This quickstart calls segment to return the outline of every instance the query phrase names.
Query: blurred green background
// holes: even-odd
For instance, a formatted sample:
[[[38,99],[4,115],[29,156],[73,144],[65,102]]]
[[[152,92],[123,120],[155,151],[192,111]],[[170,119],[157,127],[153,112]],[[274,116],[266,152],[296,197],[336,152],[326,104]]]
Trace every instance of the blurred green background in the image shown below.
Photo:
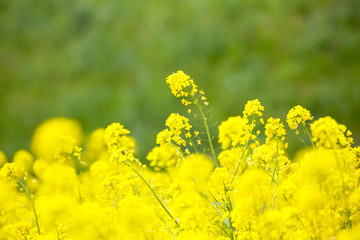
[[[163,0],[133,1],[109,0],[75,0],[48,1],[0,0],[0,148],[11,158],[13,153],[20,148],[29,149],[31,137],[35,127],[47,118],[62,116],[79,119],[86,133],[116,121],[120,122],[131,130],[139,145],[140,157],[144,158],[147,153],[155,144],[155,136],[164,126],[164,121],[171,112],[185,112],[178,100],[173,97],[165,82],[166,76],[180,69],[191,76],[207,94],[210,103],[213,107],[213,121],[221,122],[230,116],[241,114],[246,100],[259,98],[265,107],[265,117],[276,116],[285,121],[288,110],[298,104],[308,108],[316,118],[329,115],[352,130],[358,143],[360,131],[360,0],[329,0],[325,1],[297,0],[197,0],[169,1]]]

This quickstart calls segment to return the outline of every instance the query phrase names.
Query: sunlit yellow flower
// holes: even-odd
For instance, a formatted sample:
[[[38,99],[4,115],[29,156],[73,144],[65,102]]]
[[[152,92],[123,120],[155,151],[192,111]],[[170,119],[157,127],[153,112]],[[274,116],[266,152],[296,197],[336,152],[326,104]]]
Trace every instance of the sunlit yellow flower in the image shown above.
[[[304,125],[306,124],[306,121],[308,121],[312,120],[312,115],[311,117],[310,112],[306,109],[299,105],[298,105],[290,109],[290,110],[287,116],[287,120],[286,120],[290,128],[294,130],[297,129],[300,123]],[[298,133],[297,131],[296,133]]]
[[[222,149],[226,149],[230,146],[235,147],[239,145],[245,145],[247,141],[251,139],[255,139],[255,135],[251,134],[251,132],[253,127],[249,125],[249,121],[247,118],[243,118],[239,116],[235,117],[231,117],[227,120],[221,123],[219,127],[219,143],[221,143],[221,147]]]
[[[254,99],[256,100],[248,101],[243,112],[244,117],[247,118],[253,115],[262,116],[262,112],[264,111],[264,107],[263,107],[258,99]]]
[[[56,140],[57,138],[65,135],[70,136],[76,141],[76,145],[80,145],[82,143],[83,135],[79,122],[73,119],[69,119],[61,117],[53,118],[45,121],[39,126],[35,130],[31,145],[32,152],[34,153],[36,157],[42,158],[49,162],[54,161],[54,152],[56,147]]]
[[[173,95],[177,97],[186,97],[190,95],[194,96],[196,92],[198,92],[197,86],[191,78],[182,71],[180,70],[177,72],[172,74],[167,77],[166,82],[169,86]]]
[[[338,124],[335,120],[330,117],[326,117],[316,120],[311,126],[311,130],[313,137],[313,141],[315,142],[316,146],[328,148],[349,147],[353,142],[353,138],[344,136],[346,132],[346,128],[343,124]]]
[[[109,158],[110,162],[116,163],[116,164],[124,162],[130,162],[135,160],[133,153],[134,153],[135,149],[135,141],[129,136],[130,131],[124,128],[124,126],[119,123],[113,123],[107,127],[105,131],[105,142],[107,145],[110,156]]]
[[[286,131],[283,124],[279,118],[276,118],[270,117],[267,121],[265,128],[266,142],[268,142],[272,140],[273,139],[280,139],[282,142],[284,139],[285,134],[286,136]]]

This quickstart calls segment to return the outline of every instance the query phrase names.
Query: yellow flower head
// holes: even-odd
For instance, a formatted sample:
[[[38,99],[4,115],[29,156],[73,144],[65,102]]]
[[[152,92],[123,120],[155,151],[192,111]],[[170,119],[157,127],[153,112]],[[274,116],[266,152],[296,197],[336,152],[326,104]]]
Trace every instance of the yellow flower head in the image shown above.
[[[252,128],[253,127],[248,124],[249,122],[247,118],[243,118],[239,116],[235,116],[237,117],[230,117],[225,121],[220,124],[219,129],[219,143],[221,143],[221,147],[222,149],[226,149],[230,146],[235,147],[239,145],[245,145],[248,140],[256,138],[255,137],[251,132]]]
[[[207,183],[206,190],[209,194],[209,196],[211,196],[215,198],[216,199],[226,199],[226,197],[224,194],[224,186],[229,186],[233,176],[227,169],[222,167],[217,167],[219,168],[215,168],[211,175],[211,176]]]
[[[166,145],[161,145],[153,148],[149,153],[146,158],[150,162],[150,166],[154,168],[155,171],[157,171],[174,167],[179,163],[180,158],[177,153],[177,151],[174,147]]]
[[[212,171],[214,167],[213,163],[209,158],[204,155],[198,154],[193,154],[189,156],[179,165],[179,178],[182,180],[188,181],[192,181],[195,179],[198,183],[202,183],[206,182]]]
[[[61,163],[65,163],[73,166],[73,165],[77,166],[80,162],[81,155],[81,151],[82,149],[76,145],[76,141],[72,136],[66,135],[62,135],[64,136],[59,136],[56,140],[56,147],[54,153],[54,158]]]
[[[257,99],[249,101],[248,101],[243,112],[244,117],[246,118],[250,116],[255,115],[262,116],[262,112],[264,111],[264,107],[262,106],[260,101]]]
[[[129,136],[130,131],[124,128],[124,126],[119,123],[113,123],[107,127],[105,131],[105,141],[107,145],[110,156],[109,158],[111,162],[115,163],[119,163],[129,161],[134,161],[135,159],[133,153],[135,150],[135,143],[134,139]]]
[[[311,120],[312,120],[312,116],[311,116],[309,111],[301,106],[299,104],[291,109],[290,110],[287,116],[287,122],[290,128],[294,130],[298,128],[298,126],[300,123],[304,125],[306,124],[306,121]]]
[[[165,125],[169,128],[164,130],[159,133],[156,140],[157,144],[167,144],[174,143],[178,145],[186,146],[186,142],[181,136],[182,132],[186,138],[190,138],[191,136],[190,130],[192,127],[189,123],[189,119],[177,113],[172,113],[167,119],[165,123]]]
[[[75,120],[61,117],[56,117],[58,118],[53,118],[45,121],[35,130],[31,145],[32,151],[36,157],[42,158],[49,162],[54,161],[54,152],[56,147],[56,139],[60,136],[67,135],[73,137],[76,141],[77,145],[81,144],[82,138],[83,140],[83,135],[80,124]]]
[[[13,163],[14,163],[18,173],[23,177],[28,173],[32,172],[32,166],[34,159],[34,158],[30,153],[25,150],[18,150],[14,155],[13,159]]]
[[[313,137],[313,141],[317,144],[315,145],[319,147],[329,148],[350,147],[353,142],[353,138],[345,136],[346,132],[346,126],[339,124],[333,119],[330,117],[325,117],[317,120],[311,125],[311,129]]]
[[[197,91],[198,93],[198,87],[190,77],[190,76],[186,75],[183,71],[180,70],[170,75],[166,78],[166,83],[169,84],[172,94],[176,97],[186,97],[190,95],[194,96]]]
[[[165,127],[166,125],[169,129],[171,131],[175,133],[184,129],[187,131],[189,131],[192,126],[189,123],[189,119],[177,113],[172,113],[167,119],[165,123]]]
[[[265,128],[266,142],[268,142],[272,140],[273,139],[280,139],[283,141],[286,134],[286,131],[283,124],[280,120],[279,118],[274,118],[270,117],[267,121]]]
[[[14,163],[5,163],[3,167],[1,168],[0,173],[0,180],[4,182],[15,186],[17,185],[17,181],[16,179],[20,178],[20,174],[17,171],[17,169]]]

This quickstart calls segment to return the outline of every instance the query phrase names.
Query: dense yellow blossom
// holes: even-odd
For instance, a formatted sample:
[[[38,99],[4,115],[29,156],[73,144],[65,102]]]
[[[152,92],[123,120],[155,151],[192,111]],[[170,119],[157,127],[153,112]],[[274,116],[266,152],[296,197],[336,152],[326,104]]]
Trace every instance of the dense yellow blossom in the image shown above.
[[[270,117],[267,121],[265,128],[266,141],[268,142],[274,139],[279,139],[283,141],[286,134],[286,131],[283,124],[279,118],[276,118]]]
[[[253,128],[254,127],[249,124],[249,120],[245,118],[239,117],[241,116],[237,116],[235,117],[231,117],[226,121],[222,122],[219,127],[219,143],[221,143],[221,148],[226,150],[229,146],[234,147],[244,145],[251,139],[255,139],[255,135],[251,133]]]
[[[299,106],[292,108],[286,118],[291,129],[297,129],[301,124],[312,141],[313,147],[306,146],[292,157],[288,154],[285,128],[279,118],[268,118],[264,132],[256,126],[257,117],[262,116],[264,109],[257,99],[247,102],[242,116],[231,117],[219,124],[218,140],[221,146],[216,150],[211,144],[214,136],[210,131],[202,108],[208,104],[204,91],[198,89],[193,80],[181,70],[166,78],[172,93],[181,98],[181,102],[188,107],[197,106],[204,124],[199,130],[188,118],[172,112],[165,122],[165,129],[158,133],[155,146],[146,156],[148,168],[144,164],[144,159],[137,159],[135,140],[130,135],[130,131],[119,123],[110,124],[107,128],[98,128],[82,141],[83,137],[79,124],[74,120],[62,118],[48,119],[35,130],[30,151],[20,150],[8,161],[4,153],[0,151],[0,239],[26,239],[31,240],[54,239],[60,240],[85,239],[132,239],[177,239],[181,240],[200,239],[232,240],[241,239],[359,239],[360,229],[360,146],[354,146],[350,131],[330,117],[321,118],[313,122],[309,111]]]
[[[185,97],[189,96],[189,94],[193,97],[197,91],[198,93],[198,87],[190,77],[190,76],[186,75],[183,71],[180,70],[175,73],[172,74],[167,77],[166,82],[169,86],[173,95],[177,97]],[[184,105],[187,105],[185,101]]]
[[[190,131],[192,127],[189,123],[189,119],[176,113],[172,113],[165,121],[165,125],[167,128],[158,133],[156,139],[156,143],[160,146],[156,146],[147,156],[147,158],[150,162],[150,166],[154,168],[155,171],[162,170],[166,170],[179,164],[180,159],[184,158],[184,154],[188,155],[190,153],[187,147],[190,146],[194,146],[192,142],[187,142],[187,139],[191,139],[192,135]],[[199,135],[195,133],[195,136]]]
[[[248,101],[243,112],[244,117],[248,118],[249,117],[254,115],[261,116],[262,116],[262,112],[264,111],[264,107],[263,107],[258,99],[254,99],[256,100]]]
[[[75,119],[69,119],[61,117],[57,117],[45,121],[39,126],[35,130],[31,144],[31,148],[35,156],[39,158],[42,158],[47,161],[54,161],[54,151],[57,146],[56,139],[64,135],[73,137],[75,140],[77,145],[81,144],[83,139],[83,135],[80,124]]]
[[[105,131],[105,142],[107,145],[110,156],[109,155],[109,160],[114,163],[118,164],[123,162],[134,161],[135,159],[133,154],[135,149],[135,143],[134,139],[129,136],[130,131],[124,128],[124,126],[119,123],[113,123],[107,127]]]
[[[297,129],[300,123],[305,126],[307,120],[308,121],[309,121],[313,119],[308,110],[299,105],[298,105],[290,109],[290,110],[287,116],[287,120],[286,120],[290,128],[294,130]]]
[[[233,173],[235,170],[238,162],[244,150],[242,148],[238,147],[234,147],[227,150],[224,150],[219,153],[218,158],[221,164],[221,166],[225,168],[229,171]],[[241,162],[241,167],[244,168],[248,166],[248,162],[247,164],[248,159],[246,158],[242,158],[246,160]],[[243,153],[246,155],[249,153],[247,152]]]
[[[157,171],[167,169],[176,166],[180,160],[180,157],[176,148],[175,148],[171,146],[169,147],[162,145],[153,148],[149,153],[146,158],[150,163],[150,166],[155,168],[154,169]]]
[[[3,167],[1,168],[0,173],[0,177],[1,181],[2,181],[9,184],[17,186],[17,179],[20,179],[21,175],[23,175],[23,174],[19,172],[14,163],[5,163]]]
[[[82,148],[81,148],[76,145],[76,141],[72,136],[66,135],[62,135],[56,139],[56,146],[54,152],[54,158],[61,163],[72,165],[77,167],[83,165],[87,165],[83,162],[81,162],[81,154]]]
[[[32,167],[34,159],[34,158],[28,151],[24,150],[19,150],[14,154],[13,161],[14,164],[17,172],[23,177],[29,173],[33,172],[32,171]]]
[[[352,134],[350,133],[348,134],[346,130],[346,126],[339,124],[333,119],[330,117],[325,117],[317,120],[311,125],[311,129],[313,137],[313,141],[315,142],[316,146],[321,147],[330,148],[349,147],[353,141],[351,137],[347,136]]]

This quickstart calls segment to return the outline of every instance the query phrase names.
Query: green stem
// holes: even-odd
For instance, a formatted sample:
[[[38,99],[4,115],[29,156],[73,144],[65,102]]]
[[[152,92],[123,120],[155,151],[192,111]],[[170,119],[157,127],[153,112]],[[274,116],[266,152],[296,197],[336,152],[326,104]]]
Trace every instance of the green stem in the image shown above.
[[[197,100],[194,99],[195,103],[199,110],[202,118],[203,120],[204,126],[206,130],[207,135],[209,143],[213,158],[215,166],[218,167],[220,167],[220,164],[216,156],[216,155],[212,142],[212,140],[208,125],[206,119],[206,118],[203,112],[201,107],[197,101]]]
[[[342,169],[341,165],[340,160],[337,153],[336,152],[334,144],[331,142],[329,137],[327,134],[327,138],[331,146],[336,161],[337,167],[339,171],[342,184],[342,192],[344,201],[345,209],[348,210],[348,205],[346,193],[346,186],[344,177],[344,173],[346,170],[346,164],[344,158],[343,161],[344,169]],[[348,222],[350,221],[350,217],[348,214]]]
[[[175,145],[170,142],[167,142],[172,145],[177,152],[184,161],[185,161],[185,158],[184,157]]]
[[[310,132],[304,123],[303,126],[306,132],[310,139],[313,149],[316,150],[316,148],[312,139],[311,133]]]
[[[198,153],[198,151],[193,141],[192,140],[191,138],[190,141],[190,142],[196,153]]]
[[[160,219],[165,225],[168,229],[171,234],[175,240],[176,240],[176,237],[174,233],[163,218],[159,215],[158,216]]]
[[[244,155],[249,142],[250,141],[247,141],[244,147],[244,149],[239,160],[236,168],[231,181],[230,184],[232,184],[232,183],[235,178],[239,168],[241,162]]]
[[[132,169],[142,180],[148,187],[152,193],[155,197],[162,207],[170,217],[175,223],[178,227],[179,225],[179,223],[177,221],[172,215],[169,210],[160,199],[152,188],[149,184],[138,171],[133,168]]]
[[[239,160],[235,171],[232,179],[230,183],[231,184],[235,178],[236,175],[241,162],[249,143],[253,129],[256,126],[254,125],[249,132],[249,138],[246,143],[244,147],[244,149]],[[254,119],[254,116],[253,114],[252,123],[253,125],[255,121]]]
[[[221,230],[231,239],[232,239],[232,236],[229,235],[229,233],[227,233],[225,229],[219,225],[218,225]]]
[[[260,208],[260,210],[259,214],[261,214],[264,210],[267,204],[267,201],[270,193],[271,187],[273,182],[275,182],[275,189],[274,193],[276,191],[276,187],[277,181],[279,179],[275,180],[275,175],[277,167],[278,163],[277,165],[278,157],[278,143],[277,145],[276,157],[275,162],[274,169],[271,175],[271,182],[267,191],[264,205]]]
[[[114,191],[117,198],[119,202],[121,201],[120,197],[117,192],[112,183],[110,185],[113,190]]]
[[[233,205],[230,198],[227,194],[228,189],[227,188],[225,184],[224,182],[224,192],[225,198],[227,202],[229,214],[230,216],[233,209]],[[229,236],[231,240],[235,239],[234,238],[234,230],[232,224],[231,217],[228,218],[229,222],[229,232],[230,230]]]
[[[218,213],[220,216],[221,217],[222,217],[222,213],[220,211],[216,206],[215,204],[210,201],[210,200],[203,191],[198,191],[199,195],[207,200],[211,205]],[[197,181],[194,179],[193,180],[196,185],[198,185]]]
[[[16,178],[17,181],[25,191],[28,197],[29,198],[32,205],[33,210],[36,222],[38,232],[39,236],[41,234],[39,225],[38,220],[37,214],[36,212],[34,203],[32,197],[31,193],[29,191],[25,185],[22,181]]]
[[[274,179],[275,169],[276,171],[276,179],[274,188],[273,201],[271,210],[273,210],[275,205],[276,191],[278,183],[279,174],[278,159],[278,143],[276,140],[276,157],[275,162],[274,171],[273,175],[272,180]]]
[[[215,150],[212,143],[212,140],[208,125],[206,119],[205,115],[202,110],[201,106],[199,104],[197,99],[186,89],[185,89],[191,97],[192,98],[200,113],[203,120],[204,126],[206,130],[207,135],[209,143],[213,158],[214,163],[216,167],[220,167],[220,164],[216,156]]]

